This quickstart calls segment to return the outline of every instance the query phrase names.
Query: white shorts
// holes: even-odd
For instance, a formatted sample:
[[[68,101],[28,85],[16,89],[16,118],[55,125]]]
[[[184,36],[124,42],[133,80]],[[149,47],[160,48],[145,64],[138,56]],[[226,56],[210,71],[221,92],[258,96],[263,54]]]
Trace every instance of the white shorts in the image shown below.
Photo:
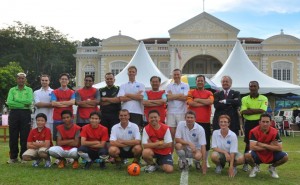
[[[167,113],[167,120],[166,122],[169,127],[175,127],[175,129],[180,121],[184,121],[185,119],[185,114],[183,113],[177,113],[179,114],[171,113]]]

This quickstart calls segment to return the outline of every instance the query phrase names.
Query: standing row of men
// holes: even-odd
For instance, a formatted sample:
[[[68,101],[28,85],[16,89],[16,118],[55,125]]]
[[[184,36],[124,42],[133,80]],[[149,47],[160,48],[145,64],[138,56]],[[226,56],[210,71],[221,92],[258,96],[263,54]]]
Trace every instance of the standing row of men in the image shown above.
[[[210,145],[210,141],[211,131],[210,126],[211,106],[213,103],[216,109],[213,124],[213,130],[219,129],[218,116],[224,114],[229,115],[231,120],[230,129],[237,134],[239,129],[238,110],[241,104],[239,92],[231,90],[232,79],[228,76],[224,76],[221,81],[223,90],[213,95],[211,92],[204,89],[205,81],[205,76],[199,74],[196,78],[197,89],[190,90],[188,85],[181,81],[181,71],[178,69],[173,70],[173,82],[167,86],[166,92],[159,90],[160,78],[154,75],[150,80],[153,89],[149,91],[145,91],[145,86],[141,83],[136,81],[137,69],[134,65],[128,68],[129,82],[121,85],[121,87],[114,86],[114,77],[112,73],[106,73],[105,78],[107,85],[99,91],[92,87],[94,80],[93,76],[85,76],[85,87],[75,92],[67,87],[69,80],[68,74],[61,74],[59,79],[61,87],[53,91],[49,86],[50,78],[46,75],[42,75],[41,80],[42,88],[34,93],[35,105],[37,109],[37,113],[44,112],[51,114],[51,109],[54,108],[53,115],[53,135],[56,140],[56,127],[62,123],[60,115],[62,111],[67,110],[72,111],[72,105],[78,104],[77,121],[78,125],[82,126],[89,123],[89,113],[98,110],[98,104],[100,103],[103,116],[103,124],[108,128],[109,134],[113,125],[119,122],[119,117],[118,112],[121,108],[122,101],[122,108],[128,110],[130,114],[130,121],[137,124],[141,129],[144,125],[143,114],[153,110],[158,110],[161,117],[161,121],[166,123],[170,128],[172,138],[174,141],[177,126],[180,121],[184,121],[187,108],[194,111],[196,114],[195,118],[197,123],[203,127],[205,131],[206,141],[206,162]],[[17,161],[18,150],[16,137],[16,133],[21,130],[20,138],[21,142],[21,156],[26,148],[26,137],[30,129],[29,121],[25,119],[17,120],[21,118],[13,115],[25,114],[27,119],[30,107],[32,96],[32,91],[29,87],[25,86],[26,74],[20,72],[17,79],[18,85],[10,90],[7,103],[11,109],[10,118],[11,125],[18,125],[17,129],[10,129],[11,134],[10,144],[11,154],[9,163]],[[251,81],[249,85],[250,95],[243,98],[241,108],[241,112],[246,121],[245,124],[245,140],[246,144],[245,153],[249,150],[249,133],[251,129],[258,125],[260,115],[266,111],[267,105],[267,97],[258,94],[259,85],[257,81]],[[166,119],[164,119],[166,102],[168,100]],[[47,115],[50,119],[47,123],[51,125],[51,115]],[[26,125],[26,130],[20,127]],[[16,123],[19,122],[28,122],[24,124]],[[16,111],[21,113],[14,113]]]

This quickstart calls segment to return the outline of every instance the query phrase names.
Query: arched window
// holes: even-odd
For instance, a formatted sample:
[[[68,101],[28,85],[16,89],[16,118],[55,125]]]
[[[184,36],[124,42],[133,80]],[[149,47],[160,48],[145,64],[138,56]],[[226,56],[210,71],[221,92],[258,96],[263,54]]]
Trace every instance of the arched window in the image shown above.
[[[92,75],[95,79],[95,67],[92,65],[86,65],[84,69],[85,75],[85,76],[88,75]]]
[[[285,62],[281,61],[279,62],[275,62],[272,64],[273,72],[273,78],[283,81],[292,83],[292,78],[291,80],[292,72],[292,63],[288,62]]]
[[[170,62],[160,62],[159,64],[159,68],[162,73],[167,77],[171,76],[170,75]]]
[[[111,63],[111,72],[115,75],[119,74],[126,66],[127,64],[126,62],[119,61]]]

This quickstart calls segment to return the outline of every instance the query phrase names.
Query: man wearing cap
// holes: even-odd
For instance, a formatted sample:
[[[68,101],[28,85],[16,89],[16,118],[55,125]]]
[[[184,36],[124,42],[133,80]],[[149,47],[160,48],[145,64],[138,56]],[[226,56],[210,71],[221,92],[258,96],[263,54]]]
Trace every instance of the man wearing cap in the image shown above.
[[[18,162],[18,153],[21,159],[23,154],[27,149],[27,138],[29,134],[31,125],[31,111],[33,99],[33,92],[31,88],[25,85],[26,81],[26,73],[17,73],[17,86],[13,87],[9,90],[7,101],[7,105],[8,105],[10,110],[9,117],[9,138],[10,156],[10,160],[7,161],[7,163],[14,163]],[[18,145],[19,136],[20,136],[20,140],[21,150],[19,154],[19,150]]]

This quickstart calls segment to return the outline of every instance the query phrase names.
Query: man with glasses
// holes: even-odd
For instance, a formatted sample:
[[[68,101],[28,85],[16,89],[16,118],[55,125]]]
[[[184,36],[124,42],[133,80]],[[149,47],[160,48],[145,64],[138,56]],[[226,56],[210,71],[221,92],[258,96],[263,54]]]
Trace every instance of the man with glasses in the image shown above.
[[[81,127],[89,123],[89,117],[91,112],[99,110],[98,105],[100,101],[100,94],[98,90],[96,88],[92,87],[94,83],[94,77],[91,75],[86,75],[84,81],[84,87],[76,91],[75,95],[76,99],[76,105],[78,105],[77,113],[77,117],[76,121],[79,126]]]
[[[59,81],[61,85],[59,88],[54,90],[51,95],[51,103],[54,108],[53,117],[53,140],[56,141],[57,131],[56,127],[59,125],[63,124],[61,117],[61,114],[63,110],[70,110],[73,114],[73,107],[72,107],[75,103],[75,95],[74,91],[68,88],[69,80],[69,74],[65,73],[61,73],[60,76]]]

